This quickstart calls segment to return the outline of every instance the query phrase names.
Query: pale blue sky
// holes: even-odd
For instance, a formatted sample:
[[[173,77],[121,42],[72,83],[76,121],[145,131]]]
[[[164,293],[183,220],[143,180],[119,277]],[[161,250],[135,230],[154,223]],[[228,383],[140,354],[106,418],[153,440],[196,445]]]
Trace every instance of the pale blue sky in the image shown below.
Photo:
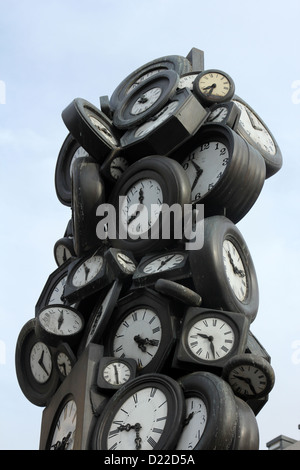
[[[205,51],[205,68],[217,68],[228,72],[235,81],[236,92],[258,112],[274,134],[281,148],[284,163],[282,170],[266,182],[257,202],[239,225],[251,252],[257,272],[260,292],[260,308],[252,330],[271,356],[277,382],[268,402],[258,416],[261,446],[281,433],[299,440],[300,340],[299,275],[300,251],[299,241],[300,105],[299,17],[300,5],[299,0],[241,2],[236,0],[203,2],[198,0],[87,0],[83,2],[75,0],[0,0],[0,205],[1,211],[0,332],[0,449],[38,449],[42,409],[32,405],[23,395],[15,378],[14,357],[16,339],[24,323],[34,316],[34,306],[48,276],[56,267],[53,255],[53,244],[62,236],[70,216],[70,210],[57,200],[54,184],[54,172],[58,153],[67,132],[61,117],[62,110],[76,97],[83,97],[98,107],[100,95],[110,95],[118,84],[131,72],[148,61],[166,55],[176,54],[186,56],[193,46]]]

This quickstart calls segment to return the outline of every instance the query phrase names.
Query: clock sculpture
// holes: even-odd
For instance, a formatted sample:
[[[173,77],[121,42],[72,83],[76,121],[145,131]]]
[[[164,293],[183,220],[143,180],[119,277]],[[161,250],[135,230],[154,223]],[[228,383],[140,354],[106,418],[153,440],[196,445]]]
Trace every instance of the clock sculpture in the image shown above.
[[[57,267],[49,276],[36,303],[34,314],[20,331],[16,346],[16,373],[21,390],[31,403],[44,408],[41,426],[40,449],[64,450],[75,449],[124,450],[258,450],[259,434],[256,417],[266,402],[274,384],[274,374],[270,356],[250,330],[259,308],[258,282],[250,252],[237,224],[250,210],[261,193],[265,180],[279,171],[282,165],[282,157],[276,140],[264,122],[249,105],[235,94],[235,83],[228,73],[215,69],[205,70],[203,51],[193,48],[186,57],[175,55],[158,58],[136,69],[118,85],[111,97],[101,96],[99,108],[79,97],[74,99],[61,113],[68,132],[58,156],[55,172],[55,189],[60,202],[72,210],[65,232],[54,245],[54,257]],[[195,248],[186,243],[190,235],[202,232],[202,242]],[[204,208],[204,217],[197,217],[199,207]],[[182,231],[190,222],[190,232]]]

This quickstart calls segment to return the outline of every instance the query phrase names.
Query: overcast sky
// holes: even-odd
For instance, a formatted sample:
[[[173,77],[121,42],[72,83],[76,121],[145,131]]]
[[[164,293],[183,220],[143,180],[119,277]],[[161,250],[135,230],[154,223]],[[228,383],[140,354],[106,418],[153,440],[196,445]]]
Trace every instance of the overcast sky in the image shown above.
[[[197,0],[66,0],[0,0],[0,212],[1,216],[0,325],[0,449],[38,449],[42,409],[30,403],[23,395],[16,380],[14,361],[16,339],[24,323],[34,316],[34,307],[48,276],[56,267],[53,255],[53,245],[63,234],[70,216],[70,209],[59,202],[55,192],[54,173],[57,155],[68,132],[61,118],[61,111],[76,97],[84,98],[98,107],[100,95],[111,95],[117,85],[132,71],[151,60],[162,56],[175,54],[186,56],[193,46],[205,52],[205,68],[216,68],[228,72],[235,81],[236,93],[250,104],[266,122],[279,143],[283,156],[283,166],[280,172],[267,180],[255,205],[238,225],[250,249],[258,277],[260,296],[259,311],[251,329],[270,355],[277,380],[268,402],[257,417],[260,431],[260,448],[281,433],[299,440],[300,342],[299,272],[300,254],[299,231],[300,221],[300,89],[299,30],[300,4],[298,0],[272,1],[253,0],[249,2],[212,0],[205,2]]]

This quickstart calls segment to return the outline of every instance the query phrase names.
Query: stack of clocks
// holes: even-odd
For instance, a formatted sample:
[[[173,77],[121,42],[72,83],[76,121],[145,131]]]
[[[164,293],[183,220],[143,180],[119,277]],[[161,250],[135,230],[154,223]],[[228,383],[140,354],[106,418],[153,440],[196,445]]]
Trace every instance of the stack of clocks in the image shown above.
[[[80,98],[75,99],[62,111],[62,118],[69,132],[59,152],[55,173],[55,187],[59,202],[71,208],[71,217],[62,238],[53,246],[57,269],[51,273],[36,303],[34,316],[22,328],[16,344],[16,370],[20,388],[31,403],[44,408],[41,426],[40,449],[153,450],[220,450],[259,449],[259,433],[256,416],[265,404],[274,384],[274,374],[269,355],[251,331],[251,325],[257,316],[259,300],[257,278],[250,252],[237,224],[250,210],[260,194],[265,181],[281,168],[282,156],[274,137],[255,111],[235,93],[234,81],[225,71],[204,69],[203,51],[193,48],[186,57],[174,55],[159,58],[140,67],[122,81],[110,97],[101,96],[99,108]]]

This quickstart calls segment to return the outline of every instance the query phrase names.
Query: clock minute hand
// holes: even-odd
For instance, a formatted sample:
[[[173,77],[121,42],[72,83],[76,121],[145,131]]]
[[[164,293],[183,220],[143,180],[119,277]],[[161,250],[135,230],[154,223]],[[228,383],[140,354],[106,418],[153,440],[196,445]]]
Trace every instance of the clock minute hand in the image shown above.
[[[46,368],[43,361],[44,353],[44,349],[41,354],[41,356],[39,360],[38,359],[38,363],[47,375],[49,376],[49,373]]]

